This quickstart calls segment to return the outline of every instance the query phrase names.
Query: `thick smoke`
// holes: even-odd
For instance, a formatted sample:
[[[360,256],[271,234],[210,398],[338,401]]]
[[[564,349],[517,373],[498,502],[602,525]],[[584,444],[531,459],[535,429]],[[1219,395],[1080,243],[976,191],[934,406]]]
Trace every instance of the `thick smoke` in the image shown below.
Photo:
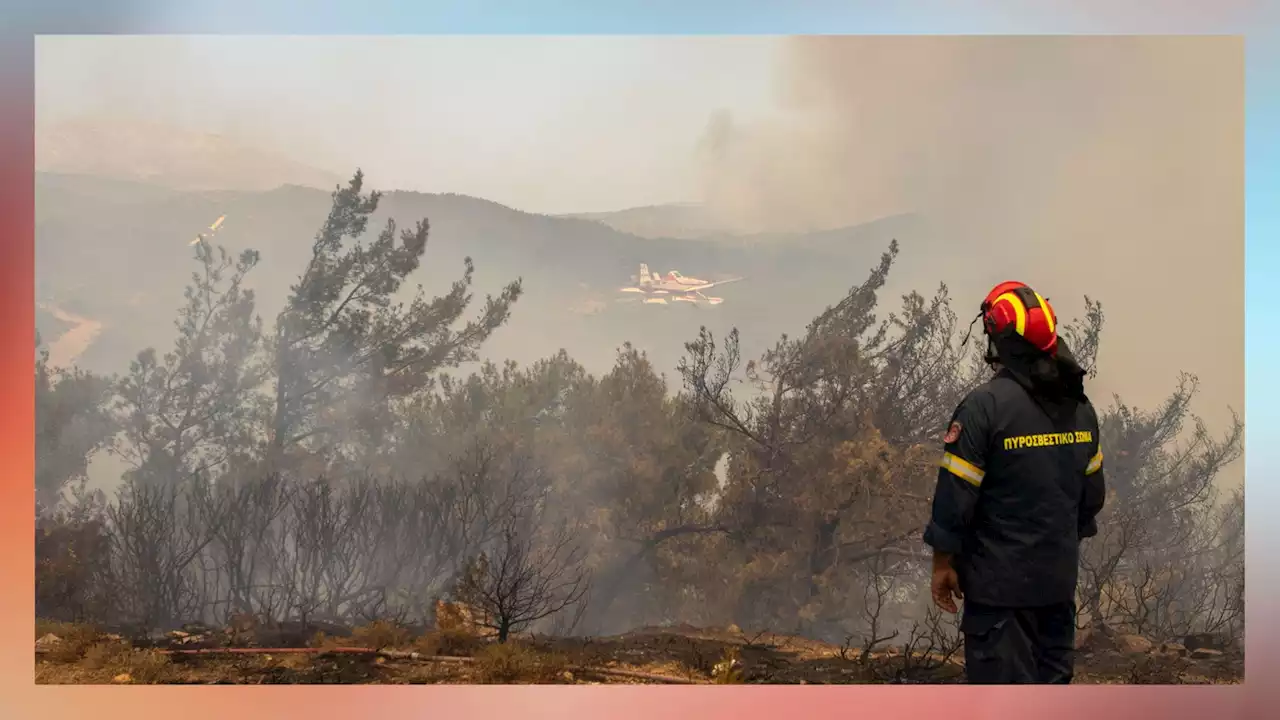
[[[725,112],[711,119],[697,156],[706,203],[722,224],[741,231],[788,231],[843,226],[906,211],[927,216],[930,238],[904,238],[903,286],[924,287],[946,280],[964,313],[992,283],[1022,278],[1054,299],[1064,317],[1079,314],[1085,293],[1103,302],[1109,324],[1094,392],[1104,404],[1113,391],[1145,406],[1157,401],[1183,369],[1202,379],[1198,409],[1215,430],[1228,422],[1227,406],[1243,411],[1243,41],[1234,37],[807,37],[789,40],[778,78],[778,114],[761,122],[737,122]],[[932,256],[912,261],[913,245]]]

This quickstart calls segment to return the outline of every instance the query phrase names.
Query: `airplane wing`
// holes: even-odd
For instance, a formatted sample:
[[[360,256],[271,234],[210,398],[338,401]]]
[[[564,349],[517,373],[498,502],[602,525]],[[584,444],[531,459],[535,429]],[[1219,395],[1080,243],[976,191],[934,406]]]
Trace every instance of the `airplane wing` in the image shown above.
[[[701,291],[722,285],[743,280],[744,278],[740,277],[707,283],[701,285],[684,288],[687,292],[694,292]]]

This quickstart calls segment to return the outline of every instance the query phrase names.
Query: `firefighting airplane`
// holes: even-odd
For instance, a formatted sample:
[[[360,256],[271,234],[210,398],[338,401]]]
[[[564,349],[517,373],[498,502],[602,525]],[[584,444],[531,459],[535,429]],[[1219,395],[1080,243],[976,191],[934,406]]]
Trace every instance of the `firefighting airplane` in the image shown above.
[[[721,285],[742,280],[741,277],[712,282],[696,278],[682,276],[678,271],[672,270],[665,275],[651,273],[647,265],[642,263],[637,276],[633,276],[634,286],[621,288],[619,292],[642,295],[643,304],[667,305],[669,301],[697,304],[720,305],[724,298],[706,296],[702,291]]]
[[[213,235],[217,233],[224,221],[226,216],[222,214],[214,223],[210,225],[206,232],[199,233],[196,238],[188,242],[189,246],[194,246],[199,243],[206,240],[211,239]]]

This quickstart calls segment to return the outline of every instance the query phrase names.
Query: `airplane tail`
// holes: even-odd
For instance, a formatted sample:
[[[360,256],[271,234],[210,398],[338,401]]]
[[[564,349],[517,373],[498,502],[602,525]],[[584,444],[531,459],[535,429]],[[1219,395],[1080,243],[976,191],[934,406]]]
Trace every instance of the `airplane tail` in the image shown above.
[[[641,286],[652,283],[652,277],[647,264],[645,263],[641,263],[639,269],[639,273],[637,278],[638,282]]]

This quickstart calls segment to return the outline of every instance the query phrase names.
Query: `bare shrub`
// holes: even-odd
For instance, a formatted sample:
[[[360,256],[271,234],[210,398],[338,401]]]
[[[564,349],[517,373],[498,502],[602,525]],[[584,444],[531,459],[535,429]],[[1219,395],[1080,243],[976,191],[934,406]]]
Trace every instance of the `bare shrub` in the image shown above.
[[[586,593],[589,586],[588,572],[583,563],[583,553],[570,529],[548,530],[537,528],[528,517],[511,516],[504,521],[494,543],[471,562],[462,575],[456,590],[459,599],[482,611],[478,623],[497,632],[498,643],[505,643],[511,634],[543,619],[553,616],[578,602]]]

